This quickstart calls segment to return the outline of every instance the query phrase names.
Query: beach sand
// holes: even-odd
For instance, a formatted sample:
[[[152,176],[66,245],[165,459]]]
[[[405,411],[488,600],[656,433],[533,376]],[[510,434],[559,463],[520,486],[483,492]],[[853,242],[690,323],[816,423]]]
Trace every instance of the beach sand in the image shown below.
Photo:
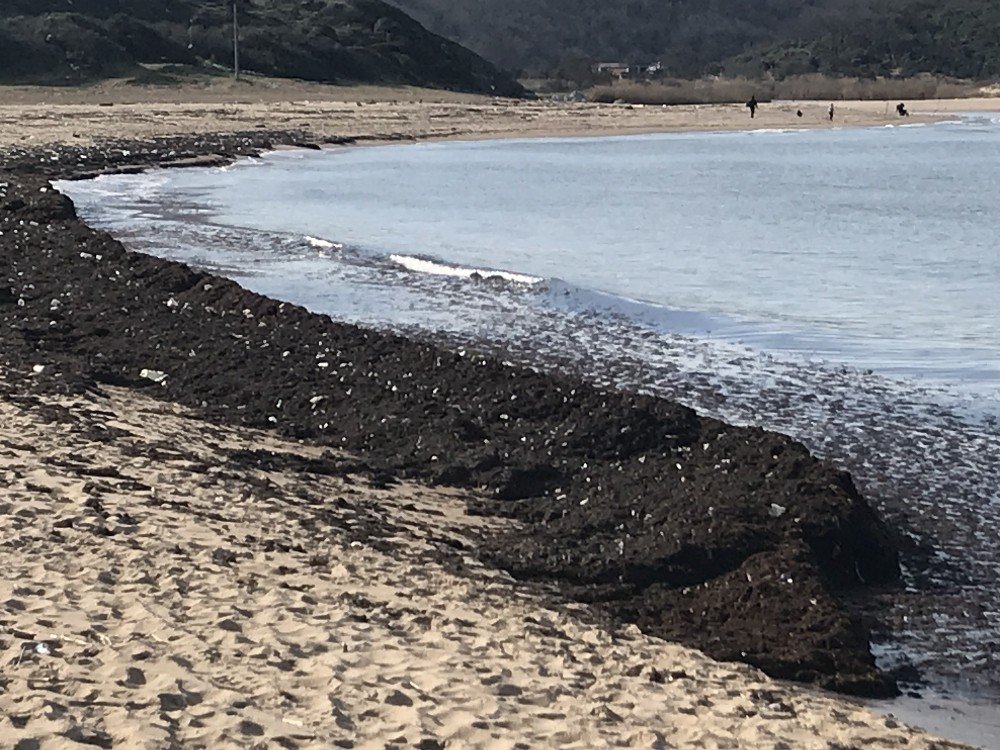
[[[483,519],[467,516],[462,493],[401,483],[388,486],[352,471],[313,473],[294,466],[350,458],[257,432],[209,425],[181,409],[122,389],[43,399],[7,389],[0,401],[0,473],[6,488],[0,500],[0,563],[6,572],[0,583],[0,746],[12,748],[280,747],[691,748],[959,747],[905,727],[846,700],[771,681],[748,666],[713,662],[697,652],[641,635],[635,627],[603,626],[582,605],[556,605],[536,591],[478,563],[472,551]],[[248,456],[273,453],[286,468],[255,469]]]
[[[88,144],[103,138],[146,138],[155,136],[261,130],[303,130],[314,139],[351,138],[375,140],[616,135],[662,132],[872,126],[929,122],[971,111],[1000,111],[1000,97],[908,102],[911,117],[901,118],[894,113],[895,102],[836,102],[836,121],[827,121],[828,102],[777,102],[763,105],[753,121],[742,104],[654,106],[511,100],[410,88],[345,87],[266,79],[231,80],[213,79],[203,85],[182,87],[138,86],[119,81],[81,88],[0,87],[0,147],[64,143]]]

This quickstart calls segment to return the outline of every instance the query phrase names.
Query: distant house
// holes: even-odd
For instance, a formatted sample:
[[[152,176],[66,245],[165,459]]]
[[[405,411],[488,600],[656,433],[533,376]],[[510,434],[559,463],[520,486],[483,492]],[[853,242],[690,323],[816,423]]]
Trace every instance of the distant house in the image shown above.
[[[665,70],[661,62],[657,62],[649,64],[628,64],[617,62],[610,62],[596,63],[593,67],[593,72],[598,75],[610,76],[615,79],[649,79],[659,77],[664,74]]]
[[[595,64],[593,70],[597,75],[610,75],[611,77],[620,79],[628,77],[631,69],[629,65],[617,62],[604,62]]]

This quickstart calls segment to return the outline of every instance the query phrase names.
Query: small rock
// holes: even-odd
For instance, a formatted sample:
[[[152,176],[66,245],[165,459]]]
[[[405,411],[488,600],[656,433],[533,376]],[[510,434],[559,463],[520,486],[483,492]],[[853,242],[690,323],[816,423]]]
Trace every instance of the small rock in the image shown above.
[[[126,671],[126,678],[125,676],[124,684],[129,687],[139,687],[146,684],[146,679],[144,673],[140,668],[130,667]]]
[[[591,711],[592,715],[599,718],[602,721],[610,723],[619,723],[623,721],[623,717],[609,707],[605,705],[596,708]]]
[[[103,571],[97,575],[97,579],[99,582],[108,586],[114,586],[117,582],[116,578],[111,572],[107,571]]]
[[[397,690],[395,691],[385,699],[385,703],[390,705],[397,706],[409,707],[413,705],[413,700],[403,693]]]
[[[181,711],[185,709],[187,705],[186,701],[182,695],[171,693],[160,693],[158,696],[160,703],[160,711],[167,712]]]
[[[239,730],[242,734],[250,736],[264,736],[264,729],[261,725],[249,720],[240,721]]]
[[[113,742],[111,736],[100,730],[83,728],[78,726],[73,726],[62,735],[71,741],[86,745],[90,745],[108,749],[113,748]]]
[[[228,566],[236,562],[238,558],[237,553],[234,551],[222,548],[216,548],[212,554],[212,559],[214,563],[223,566]]]

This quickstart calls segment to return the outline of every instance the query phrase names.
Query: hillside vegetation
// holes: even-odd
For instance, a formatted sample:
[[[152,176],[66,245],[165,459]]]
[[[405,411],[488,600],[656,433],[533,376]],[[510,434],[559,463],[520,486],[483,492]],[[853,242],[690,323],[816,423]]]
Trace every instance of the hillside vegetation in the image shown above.
[[[693,76],[709,73],[777,77],[813,73],[860,76],[906,76],[921,72],[976,79],[1000,77],[1000,3],[995,0],[691,0],[625,0],[611,3],[594,0],[391,0],[437,32],[460,41],[499,65],[535,73],[555,73],[576,58],[608,61],[641,62],[663,61],[668,75]]]
[[[406,84],[506,95],[521,94],[519,84],[494,66],[460,45],[433,34],[397,8],[377,0],[240,0],[242,66],[252,72],[318,81]],[[232,53],[231,3],[224,0],[1,0],[0,5],[0,83],[70,83],[137,73],[140,63],[169,63],[231,66]]]

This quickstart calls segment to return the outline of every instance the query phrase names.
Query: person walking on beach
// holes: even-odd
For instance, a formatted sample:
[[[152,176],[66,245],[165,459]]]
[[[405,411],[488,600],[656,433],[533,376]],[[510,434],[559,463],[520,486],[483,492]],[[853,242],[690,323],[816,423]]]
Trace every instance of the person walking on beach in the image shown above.
[[[906,108],[904,103],[900,102],[896,108],[897,114],[901,117],[905,117],[910,115]]]
[[[833,105],[831,102],[828,113],[830,123],[831,122],[833,122],[835,113],[834,103]]]
[[[754,94],[749,101],[745,105],[749,110],[751,119],[754,119],[756,111],[759,105]]]

